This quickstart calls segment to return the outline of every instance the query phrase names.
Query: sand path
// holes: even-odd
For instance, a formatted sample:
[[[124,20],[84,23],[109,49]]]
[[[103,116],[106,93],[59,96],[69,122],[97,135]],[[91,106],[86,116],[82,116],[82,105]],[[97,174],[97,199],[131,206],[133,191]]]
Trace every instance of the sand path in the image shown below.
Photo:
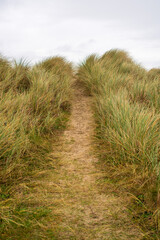
[[[57,239],[70,240],[70,239],[81,240],[129,240],[141,239],[141,233],[131,221],[120,197],[110,193],[102,193],[99,188],[98,183],[99,179],[103,178],[103,172],[96,168],[96,162],[98,161],[93,152],[93,146],[94,122],[93,113],[91,109],[92,101],[92,97],[85,95],[83,89],[77,85],[74,89],[74,93],[72,111],[68,127],[61,138],[60,143],[54,148],[61,160],[61,166],[57,171],[56,181],[57,187],[57,191],[54,195],[54,201],[58,202],[57,206],[54,209],[54,213],[57,217]]]

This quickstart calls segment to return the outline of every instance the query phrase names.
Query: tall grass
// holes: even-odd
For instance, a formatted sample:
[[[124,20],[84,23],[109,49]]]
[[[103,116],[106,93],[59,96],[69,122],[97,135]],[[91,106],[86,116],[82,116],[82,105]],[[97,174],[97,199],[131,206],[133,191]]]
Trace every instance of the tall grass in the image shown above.
[[[160,127],[159,123],[160,117],[159,111],[160,107],[159,92],[159,70],[148,72],[140,66],[133,62],[126,52],[117,50],[112,50],[99,57],[93,55],[89,56],[80,66],[77,74],[79,81],[83,82],[89,94],[93,95],[94,101],[94,108],[97,125],[97,135],[100,139],[105,153],[105,158],[115,171],[120,173],[124,178],[124,186],[127,176],[131,186],[127,190],[137,198],[143,195],[143,206],[145,205],[145,211],[152,212],[152,216],[156,216],[156,223],[159,224],[159,213],[160,174],[159,169],[160,131]],[[128,175],[124,176],[121,169]],[[143,220],[147,226],[148,222]]]
[[[73,77],[73,71],[72,64],[68,62],[66,62],[64,58],[58,56],[56,57],[52,57],[48,58],[45,60],[36,65],[37,66],[44,69],[49,72],[51,72],[60,76],[61,76],[65,77],[66,75],[72,77]]]
[[[16,219],[9,205],[12,200],[12,191],[14,186],[25,179],[27,179],[32,175],[32,171],[36,169],[36,166],[44,165],[47,158],[45,152],[47,153],[49,144],[45,145],[47,135],[55,134],[53,133],[64,126],[70,108],[72,75],[72,65],[65,60],[66,59],[53,57],[49,61],[48,59],[35,66],[31,67],[24,62],[17,63],[15,62],[11,63],[1,57],[0,62],[0,170],[0,178],[1,186],[0,190],[1,204],[1,208],[0,213],[1,217],[2,233],[0,229],[0,235],[8,230],[10,223],[20,224],[21,220],[20,219]],[[49,70],[46,66],[46,63],[49,64]],[[11,205],[13,209],[15,203]]]

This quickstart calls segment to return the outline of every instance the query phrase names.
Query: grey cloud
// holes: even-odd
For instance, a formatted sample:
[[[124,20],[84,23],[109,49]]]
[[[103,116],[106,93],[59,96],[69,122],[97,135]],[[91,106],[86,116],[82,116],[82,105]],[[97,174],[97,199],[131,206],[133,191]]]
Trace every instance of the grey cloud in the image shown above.
[[[81,48],[79,49],[84,48],[82,49],[87,48],[96,43],[96,40],[92,39],[90,39],[90,40],[79,43],[77,46],[78,49]]]
[[[153,62],[157,67],[160,60],[160,17],[159,13],[160,5],[160,0],[111,0],[86,0],[33,0],[0,0],[0,53],[17,58],[23,56],[36,61],[45,57],[56,54],[63,55],[76,62],[81,60],[87,55],[95,52],[100,54],[112,48],[120,48],[129,51],[135,59],[139,59],[147,68]]]
[[[55,47],[55,51],[62,52],[69,52],[73,51],[73,47],[69,45],[65,45],[67,44],[59,46],[56,48]]]

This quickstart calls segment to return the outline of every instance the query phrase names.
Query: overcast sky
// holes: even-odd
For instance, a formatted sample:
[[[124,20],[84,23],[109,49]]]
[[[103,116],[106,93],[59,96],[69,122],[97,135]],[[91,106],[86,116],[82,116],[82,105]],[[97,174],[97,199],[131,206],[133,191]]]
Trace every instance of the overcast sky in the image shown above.
[[[50,56],[59,55],[65,56],[69,60],[78,63],[84,60],[87,55],[94,53],[102,54],[107,51],[114,48],[124,49],[139,63],[143,66],[149,69],[153,67],[160,67],[160,0],[0,0],[0,53],[5,56],[18,59],[24,58],[32,62],[36,62]]]

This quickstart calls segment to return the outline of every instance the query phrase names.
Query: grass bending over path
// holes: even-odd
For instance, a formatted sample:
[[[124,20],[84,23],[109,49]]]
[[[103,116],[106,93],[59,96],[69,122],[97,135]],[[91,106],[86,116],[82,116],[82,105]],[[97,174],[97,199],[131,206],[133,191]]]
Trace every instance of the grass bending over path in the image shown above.
[[[40,162],[32,162],[30,166],[30,175],[25,174],[25,178],[17,180],[14,185],[9,184],[7,189],[12,197],[5,195],[6,199],[1,203],[6,204],[4,208],[6,212],[3,219],[1,231],[1,239],[4,240],[37,240],[43,239],[62,240],[68,239],[83,240],[90,240],[94,239],[99,240],[104,240],[108,239],[112,240],[133,240],[140,239],[143,235],[133,222],[131,221],[123,199],[115,194],[103,192],[99,187],[99,183],[103,178],[105,173],[97,168],[98,164],[98,160],[93,153],[92,139],[95,127],[91,105],[92,99],[84,94],[80,86],[76,86],[74,90],[74,97],[72,101],[72,109],[68,126],[62,135],[57,129],[52,136],[36,138],[33,146],[37,147],[37,154],[34,159]]]
[[[90,240],[94,239],[99,240],[125,240],[132,239],[130,240],[140,239],[143,235],[130,219],[130,218],[125,206],[125,202],[121,197],[109,192],[102,192],[99,186],[99,182],[103,177],[105,173],[97,168],[98,164],[98,160],[95,156],[94,152],[93,137],[95,124],[92,109],[91,111],[92,98],[84,94],[83,88],[76,84],[74,88],[74,96],[72,106],[72,110],[68,127],[60,138],[59,143],[54,148],[54,153],[61,158],[59,162],[61,166],[56,172],[56,182],[56,186],[54,187],[49,186],[53,193],[52,197],[53,207],[53,212],[57,217],[52,224],[55,239],[60,240]]]
[[[135,220],[146,233],[144,239],[159,239],[160,221],[159,215],[160,205],[160,183],[159,160],[160,132],[160,127],[159,123],[160,117],[159,110],[160,112],[160,87],[159,83],[160,77],[158,69],[154,69],[149,72],[133,62],[124,51],[112,50],[99,57],[93,55],[89,56],[83,64],[79,67],[78,74],[79,81],[84,84],[89,95],[92,95],[94,99],[94,109],[97,126],[97,137],[100,141],[99,150],[101,149],[100,154],[103,159],[106,166],[106,179],[115,184],[115,186],[130,195],[129,207],[131,210]]]
[[[23,62],[17,64],[16,62],[12,63],[1,57],[0,60],[0,147],[0,181],[1,185],[0,190],[0,239],[43,239],[43,234],[41,220],[49,211],[48,207],[41,204],[36,204],[37,200],[34,195],[32,197],[32,190],[35,186],[34,180],[36,179],[36,176],[42,175],[47,171],[54,168],[54,159],[50,155],[52,148],[51,139],[59,129],[63,129],[66,123],[70,109],[71,93],[71,88],[73,76],[73,72],[71,64],[66,62],[65,59],[58,57],[48,59],[31,68]]]

